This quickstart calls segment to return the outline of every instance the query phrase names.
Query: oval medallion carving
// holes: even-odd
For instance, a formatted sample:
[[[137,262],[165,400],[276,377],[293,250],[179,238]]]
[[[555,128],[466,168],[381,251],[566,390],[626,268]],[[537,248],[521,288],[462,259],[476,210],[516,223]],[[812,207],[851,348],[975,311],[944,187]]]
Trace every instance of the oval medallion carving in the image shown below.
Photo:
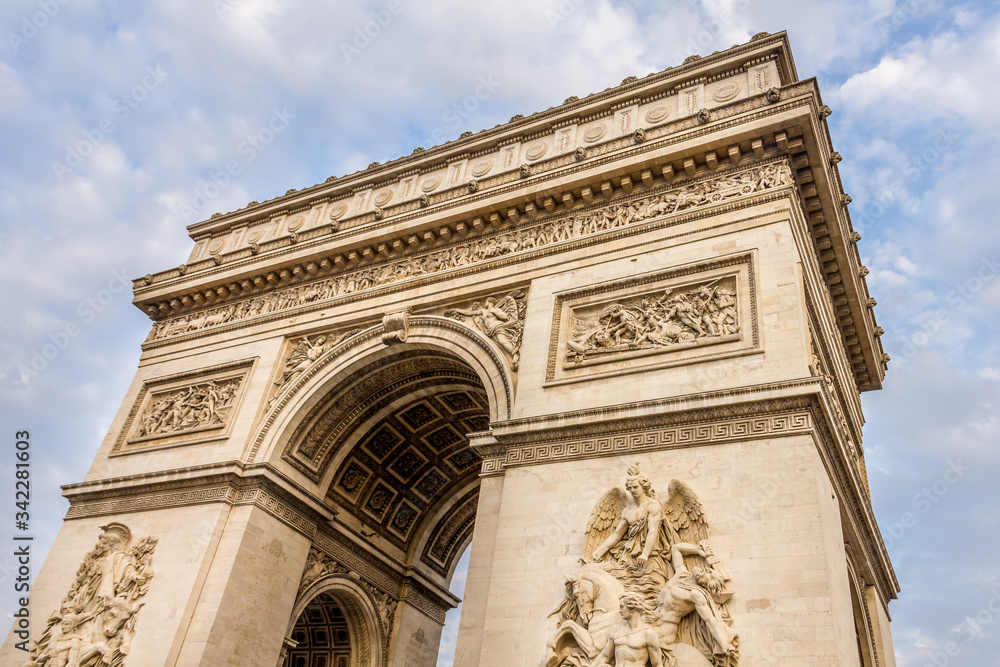
[[[439,175],[432,175],[424,180],[420,187],[423,192],[430,192],[438,188],[441,183],[442,179]]]
[[[344,216],[348,209],[348,205],[343,202],[339,202],[331,207],[329,214],[329,217],[334,220],[336,220]]]
[[[712,96],[715,101],[720,102],[724,102],[734,98],[740,93],[741,88],[738,82],[730,82],[729,83],[725,83],[716,88]]]
[[[670,106],[666,105],[660,105],[647,111],[644,117],[647,123],[656,124],[662,122],[670,115],[672,110]]]
[[[583,137],[586,142],[591,143],[598,141],[605,136],[608,130],[608,126],[602,123],[601,124],[593,125],[585,131]]]
[[[381,190],[375,194],[374,201],[376,205],[381,207],[388,203],[392,199],[394,194],[391,189],[386,188],[386,189]]]
[[[529,146],[526,150],[525,155],[528,160],[537,160],[544,156],[548,149],[548,145],[544,142],[539,141]]]
[[[493,160],[488,158],[475,163],[472,168],[472,174],[476,177],[480,177],[488,173],[493,167]]]
[[[304,224],[306,220],[305,215],[300,214],[294,216],[288,221],[287,228],[290,231],[296,231],[301,228]]]

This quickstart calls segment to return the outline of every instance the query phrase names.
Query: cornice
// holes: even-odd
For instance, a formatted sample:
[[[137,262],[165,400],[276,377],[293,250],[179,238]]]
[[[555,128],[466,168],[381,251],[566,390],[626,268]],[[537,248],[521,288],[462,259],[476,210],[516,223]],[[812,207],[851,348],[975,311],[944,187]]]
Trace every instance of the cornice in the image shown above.
[[[373,186],[391,177],[399,177],[419,170],[421,166],[459,158],[465,153],[470,159],[496,145],[531,139],[533,132],[570,123],[584,114],[592,114],[601,109],[616,109],[631,104],[637,98],[654,98],[691,85],[702,79],[709,81],[717,77],[717,72],[735,69],[747,62],[752,63],[773,59],[778,67],[780,79],[785,84],[798,81],[786,33],[780,32],[774,34],[760,33],[746,43],[702,57],[693,56],[681,64],[641,78],[628,76],[621,84],[581,98],[570,97],[562,104],[528,116],[516,115],[509,122],[476,132],[465,133],[459,138],[428,149],[417,148],[410,154],[383,164],[374,163],[367,168],[349,175],[329,178],[323,183],[298,190],[293,190],[265,202],[254,203],[243,209],[223,214],[217,214],[207,220],[189,225],[188,230],[193,238],[252,219],[258,220],[282,214],[305,210],[320,198],[329,198]]]
[[[316,526],[331,520],[335,512],[291,488],[291,480],[268,466],[246,467],[236,461],[225,464],[207,465],[148,474],[92,481],[63,486],[63,494],[71,503],[65,519],[128,513],[207,503],[221,502],[231,506],[253,505],[262,509],[292,528],[310,538],[315,536]]]

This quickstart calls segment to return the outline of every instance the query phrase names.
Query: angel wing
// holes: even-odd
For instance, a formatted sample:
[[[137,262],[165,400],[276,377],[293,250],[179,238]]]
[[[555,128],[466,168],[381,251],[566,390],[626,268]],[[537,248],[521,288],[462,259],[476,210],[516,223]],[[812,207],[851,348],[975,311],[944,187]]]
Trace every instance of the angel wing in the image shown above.
[[[526,305],[519,302],[518,300],[524,297],[522,290],[513,290],[498,301],[497,305],[508,317],[508,322],[520,322],[524,316],[523,309]]]
[[[664,515],[666,522],[676,535],[680,542],[698,544],[703,540],[708,538],[708,527],[704,517],[702,506],[694,492],[691,488],[681,481],[674,479],[670,483],[668,490],[668,498],[663,504]]]
[[[630,496],[622,488],[614,487],[604,494],[595,507],[588,521],[585,536],[583,553],[585,560],[590,561],[593,553],[612,533],[622,518],[622,513],[627,504],[632,504]]]

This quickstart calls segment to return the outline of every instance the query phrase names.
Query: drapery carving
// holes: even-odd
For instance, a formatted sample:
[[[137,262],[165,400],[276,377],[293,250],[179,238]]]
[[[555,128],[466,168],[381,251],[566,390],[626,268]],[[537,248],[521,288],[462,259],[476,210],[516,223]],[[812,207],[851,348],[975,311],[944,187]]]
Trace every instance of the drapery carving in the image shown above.
[[[463,321],[468,317],[476,328],[493,340],[508,356],[512,371],[518,369],[526,308],[526,297],[522,290],[514,290],[501,297],[489,296],[482,303],[475,301],[467,308],[453,308],[445,311],[444,316]]]
[[[613,488],[602,496],[588,521],[581,568],[566,577],[566,596],[552,615],[558,618],[558,630],[547,645],[546,667],[580,667],[603,664],[618,643],[642,632],[640,652],[657,653],[658,661],[649,656],[650,662],[671,667],[684,665],[683,655],[696,651],[714,667],[736,667],[738,660],[738,637],[730,627],[728,578],[708,540],[708,525],[696,494],[680,480],[671,480],[667,501],[659,500],[649,479],[640,474],[638,463],[628,469],[626,488]]]
[[[158,538],[150,536],[144,537],[133,546],[131,530],[123,524],[112,523],[102,526],[102,532],[95,547],[87,554],[68,593],[63,599],[58,610],[51,615],[45,628],[30,651],[30,659],[23,667],[123,667],[133,639],[138,613],[145,603],[140,601],[147,593],[154,574],[151,562]]]

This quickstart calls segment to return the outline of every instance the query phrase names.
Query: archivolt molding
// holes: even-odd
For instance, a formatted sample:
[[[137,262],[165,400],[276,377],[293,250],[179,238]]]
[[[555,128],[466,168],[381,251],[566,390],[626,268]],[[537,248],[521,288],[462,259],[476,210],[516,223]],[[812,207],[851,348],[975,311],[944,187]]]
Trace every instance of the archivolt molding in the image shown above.
[[[312,600],[324,593],[331,595],[344,612],[352,640],[352,651],[358,651],[354,664],[364,667],[375,665],[387,666],[389,632],[383,629],[384,625],[379,612],[363,582],[343,575],[332,575],[320,578],[302,592],[294,607],[290,622],[286,631],[286,637],[291,636],[296,622]]]
[[[430,315],[416,315],[409,318],[407,342],[394,346],[392,350],[425,349],[449,352],[468,365],[483,385],[489,397],[490,421],[506,419],[512,409],[515,386],[503,355],[486,335],[466,324],[449,318]],[[275,436],[290,429],[289,422],[298,414],[311,396],[329,386],[330,380],[343,371],[353,370],[369,356],[373,359],[386,354],[386,348],[381,339],[383,328],[378,324],[345,339],[322,355],[295,379],[287,384],[268,411],[250,448],[248,460],[255,461],[262,450],[268,451]]]
[[[358,573],[337,562],[313,547],[308,554],[307,561],[299,588],[297,599],[311,601],[318,595],[341,587],[351,582],[359,587],[370,606],[376,610],[383,652],[387,651],[393,621],[398,604],[398,594],[380,590],[377,586],[367,581]]]
[[[478,486],[454,503],[446,515],[438,520],[425,544],[420,557],[421,561],[443,577],[447,577],[450,568],[460,554],[456,552],[470,535],[474,527],[479,498],[479,490]]]
[[[858,612],[861,618],[856,620],[865,632],[865,636],[860,638],[864,643],[860,647],[864,653],[866,649],[869,655],[863,657],[863,667],[882,667],[883,663],[880,657],[871,615],[871,610],[868,606],[866,592],[866,584],[863,577],[859,576],[855,562],[855,557],[849,545],[845,544],[847,573],[852,591],[857,600]],[[864,658],[871,660],[870,666]]]

